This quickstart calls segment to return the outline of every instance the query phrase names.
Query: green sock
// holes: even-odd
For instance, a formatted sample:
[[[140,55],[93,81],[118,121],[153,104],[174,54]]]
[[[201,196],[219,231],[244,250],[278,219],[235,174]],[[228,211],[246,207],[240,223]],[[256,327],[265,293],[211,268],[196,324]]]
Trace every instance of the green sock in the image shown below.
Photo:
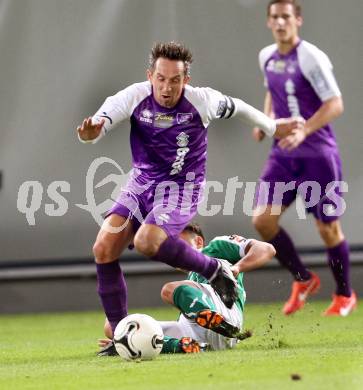
[[[164,336],[164,341],[161,353],[165,354],[172,353],[181,353],[182,351],[180,346],[179,343],[180,340],[169,336]]]
[[[191,319],[195,318],[197,313],[200,311],[208,309],[211,310],[215,310],[215,306],[210,298],[198,288],[195,288],[189,285],[181,285],[174,290],[173,299],[174,303],[180,310],[184,315]]]

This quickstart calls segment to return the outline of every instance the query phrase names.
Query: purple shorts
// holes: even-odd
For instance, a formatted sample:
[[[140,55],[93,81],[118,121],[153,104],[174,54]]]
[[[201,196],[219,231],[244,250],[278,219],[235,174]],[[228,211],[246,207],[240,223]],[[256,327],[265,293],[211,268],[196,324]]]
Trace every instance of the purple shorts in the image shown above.
[[[345,203],[342,197],[342,193],[347,191],[346,185],[342,180],[342,164],[338,153],[333,153],[329,155],[322,155],[312,158],[295,158],[271,155],[266,162],[261,175],[255,198],[255,206],[269,205],[288,206],[300,195],[304,202],[306,211],[313,214],[316,219],[326,223],[336,220],[341,216],[345,209]]]
[[[168,236],[175,236],[180,234],[188,223],[193,219],[197,212],[199,196],[203,189],[203,185],[197,184],[192,188],[184,188],[184,183],[168,182],[162,182],[157,185],[153,185],[145,190],[135,180],[131,179],[122,191],[113,206],[106,215],[106,217],[112,214],[123,216],[133,223],[133,229],[135,233],[143,223],[150,224],[154,224],[162,228]]]

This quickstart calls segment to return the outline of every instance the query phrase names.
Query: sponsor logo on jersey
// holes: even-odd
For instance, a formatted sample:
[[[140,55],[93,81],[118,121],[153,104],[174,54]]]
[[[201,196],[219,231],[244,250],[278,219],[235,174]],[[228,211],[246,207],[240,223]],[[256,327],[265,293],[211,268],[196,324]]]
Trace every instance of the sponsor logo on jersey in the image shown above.
[[[183,132],[182,132],[176,137],[177,141],[177,145],[180,147],[186,147],[188,145],[189,141],[189,135]]]
[[[185,157],[189,151],[190,150],[187,146],[189,142],[189,136],[183,132],[182,132],[176,137],[177,141],[177,145],[180,147],[176,150],[176,157],[172,165],[172,170],[170,171],[170,175],[175,175],[182,171],[182,170],[184,163]]]
[[[290,79],[288,79],[285,83],[285,91],[287,95],[287,102],[288,106],[291,116],[301,116],[300,111],[299,103],[297,97],[295,96],[296,90],[294,82]]]
[[[329,86],[324,75],[322,71],[319,67],[315,67],[310,73],[310,77],[312,78],[313,84],[316,87],[318,94],[322,94],[328,91],[329,91]]]
[[[269,61],[266,68],[267,71],[272,72],[279,74],[281,74],[285,72],[286,66],[286,62],[283,60],[275,60],[273,59]]]
[[[229,238],[230,241],[235,241],[237,243],[241,243],[245,241],[246,241],[246,239],[238,235],[232,234],[234,235],[230,235]]]
[[[166,223],[170,220],[170,216],[169,215],[164,213],[165,214],[160,214],[156,217],[162,222],[166,222]]]
[[[139,120],[143,122],[150,123],[151,125],[152,121],[153,113],[149,110],[148,109],[144,109],[141,113]]]
[[[170,114],[161,113],[157,112],[154,117],[154,126],[160,128],[168,128],[172,126],[174,121],[174,116]]]
[[[178,124],[186,124],[191,122],[193,118],[193,114],[191,113],[177,113],[176,119]]]

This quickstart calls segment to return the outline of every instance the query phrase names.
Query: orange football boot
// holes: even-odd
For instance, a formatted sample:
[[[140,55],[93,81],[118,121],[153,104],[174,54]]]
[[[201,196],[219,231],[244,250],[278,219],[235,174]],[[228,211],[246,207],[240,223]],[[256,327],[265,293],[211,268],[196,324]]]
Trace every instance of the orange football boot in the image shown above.
[[[307,281],[294,281],[292,285],[292,291],[289,300],[285,304],[283,308],[283,312],[285,315],[289,315],[303,308],[303,307],[308,296],[317,293],[320,287],[320,280],[316,273],[311,273],[312,277]]]
[[[334,294],[333,296],[333,300],[331,304],[323,313],[324,316],[340,316],[344,317],[348,315],[357,308],[357,297],[354,291],[352,291],[351,297],[347,297],[342,295],[338,295]]]

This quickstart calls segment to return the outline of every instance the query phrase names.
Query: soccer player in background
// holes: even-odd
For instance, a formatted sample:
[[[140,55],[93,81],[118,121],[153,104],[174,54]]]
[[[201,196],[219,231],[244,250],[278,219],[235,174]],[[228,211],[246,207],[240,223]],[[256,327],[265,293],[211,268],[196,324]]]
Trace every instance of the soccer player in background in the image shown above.
[[[227,307],[211,287],[208,280],[196,272],[190,272],[186,280],[170,282],[165,284],[161,291],[161,296],[164,302],[175,306],[181,313],[177,321],[159,321],[164,333],[164,343],[162,353],[198,352],[205,349],[218,350],[235,347],[239,339],[245,338],[246,334],[241,331],[243,326],[243,315],[246,299],[246,295],[243,283],[244,273],[260,267],[269,261],[275,254],[275,250],[271,244],[252,239],[246,239],[237,235],[215,237],[205,246],[205,238],[199,225],[195,223],[189,223],[180,234],[180,238],[193,248],[207,255],[227,261],[237,279],[238,285],[238,298],[231,308]],[[106,321],[104,331],[108,339],[99,340],[99,344],[102,348],[98,356],[117,355],[116,350],[111,342],[112,334],[108,321]]]
[[[295,0],[271,0],[268,5],[268,15],[267,26],[271,29],[275,44],[263,48],[259,55],[260,66],[265,78],[266,93],[264,108],[265,114],[273,118],[301,116],[306,120],[305,127],[294,130],[292,134],[279,141],[275,140],[259,181],[270,183],[269,191],[260,184],[256,210],[253,220],[253,224],[263,238],[274,246],[281,265],[288,269],[294,278],[291,295],[283,308],[283,312],[287,315],[295,312],[303,307],[307,297],[317,291],[320,285],[319,277],[304,266],[289,235],[279,224],[281,215],[294,201],[297,194],[296,187],[304,182],[313,181],[319,183],[322,193],[315,205],[307,206],[307,211],[313,214],[320,235],[327,249],[328,262],[336,282],[336,290],[331,304],[323,314],[346,316],[357,306],[357,298],[350,285],[349,272],[349,249],[338,216],[334,211],[336,206],[333,200],[342,196],[339,189],[326,190],[328,183],[342,180],[342,166],[336,139],[330,123],[343,112],[343,103],[340,90],[333,74],[331,62],[325,53],[312,44],[300,39],[299,30],[302,24],[301,8]],[[288,183],[296,181],[294,189],[284,192],[281,203],[275,202],[279,197],[276,182]],[[261,141],[265,134],[255,127],[253,133],[255,140]]]
[[[229,267],[217,259],[197,251],[180,239],[179,234],[196,213],[199,195],[205,179],[207,144],[207,128],[210,122],[215,119],[236,117],[252,126],[259,126],[269,136],[282,137],[287,135],[293,130],[302,126],[303,121],[292,119],[280,121],[273,120],[239,99],[226,96],[211,88],[194,88],[188,85],[190,77],[191,52],[181,44],[172,42],[156,44],[152,49],[147,77],[148,81],[134,84],[108,98],[94,116],[84,119],[82,124],[76,128],[81,142],[95,143],[124,120],[129,119],[131,123],[131,142],[133,174],[112,208],[108,213],[100,230],[93,248],[97,268],[98,292],[106,315],[113,331],[121,319],[127,315],[127,286],[117,258],[131,242],[138,252],[154,260],[163,262],[173,267],[198,272],[209,281],[227,307],[231,307],[237,298],[237,283]]]

